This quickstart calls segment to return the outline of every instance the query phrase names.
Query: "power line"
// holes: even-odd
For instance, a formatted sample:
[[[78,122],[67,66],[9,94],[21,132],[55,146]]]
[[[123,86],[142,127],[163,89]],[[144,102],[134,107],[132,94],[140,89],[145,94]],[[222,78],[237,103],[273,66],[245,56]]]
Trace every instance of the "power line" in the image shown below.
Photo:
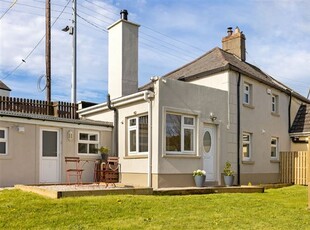
[[[2,80],[6,79],[7,78],[13,74],[23,63],[26,63],[26,61],[39,45],[45,37],[46,36],[46,32],[44,35],[35,46],[26,57],[27,58],[22,59],[22,61],[18,66],[14,68],[11,72],[1,79]],[[61,12],[52,24],[51,27],[55,26],[54,25],[58,20],[70,2],[70,0],[68,0],[67,4],[65,6]]]
[[[14,1],[8,9],[1,15],[0,20],[9,12],[12,7],[16,4],[17,0],[14,0]]]
[[[83,17],[81,16],[77,13],[77,16],[89,24],[99,29],[104,32],[108,33],[108,31],[102,28],[96,24],[92,22],[91,22]]]

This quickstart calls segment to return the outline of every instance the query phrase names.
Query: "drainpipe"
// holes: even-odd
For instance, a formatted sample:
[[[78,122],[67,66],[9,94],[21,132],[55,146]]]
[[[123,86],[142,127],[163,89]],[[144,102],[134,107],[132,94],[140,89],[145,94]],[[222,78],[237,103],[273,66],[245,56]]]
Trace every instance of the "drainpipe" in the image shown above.
[[[154,95],[151,95],[147,92],[145,92],[144,95],[144,99],[147,103],[148,101],[148,129],[149,133],[148,138],[148,187],[152,187],[152,102],[149,98],[153,96]]]
[[[113,148],[112,154],[115,156],[118,156],[119,152],[118,154],[118,110],[113,106],[111,104],[110,94],[108,94],[107,99],[107,105],[109,109],[114,111],[114,120],[113,137],[113,144],[112,148]]]
[[[289,98],[288,113],[288,133],[290,133],[291,123],[291,107],[292,95],[292,91],[288,92],[291,94],[289,94]]]
[[[237,92],[237,175],[238,185],[240,185],[240,89],[241,75],[239,71],[238,75]]]

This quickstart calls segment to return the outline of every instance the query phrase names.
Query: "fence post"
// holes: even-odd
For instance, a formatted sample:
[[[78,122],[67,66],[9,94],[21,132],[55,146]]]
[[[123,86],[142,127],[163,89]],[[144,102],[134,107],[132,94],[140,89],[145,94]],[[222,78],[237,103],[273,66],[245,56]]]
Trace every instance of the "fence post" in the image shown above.
[[[310,135],[308,138],[308,145],[307,160],[307,176],[308,192],[308,208],[310,211],[310,143],[309,145]]]

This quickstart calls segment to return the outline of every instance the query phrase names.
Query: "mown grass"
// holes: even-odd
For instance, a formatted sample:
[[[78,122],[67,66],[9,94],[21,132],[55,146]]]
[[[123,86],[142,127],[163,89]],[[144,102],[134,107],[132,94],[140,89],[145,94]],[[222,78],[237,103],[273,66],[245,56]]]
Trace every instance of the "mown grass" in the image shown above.
[[[310,229],[310,212],[307,208],[307,187],[296,186],[279,189],[271,189],[262,194],[224,194],[181,196],[113,196],[69,198],[54,200],[37,195],[16,190],[8,190],[0,191],[0,229],[7,229],[123,229]]]

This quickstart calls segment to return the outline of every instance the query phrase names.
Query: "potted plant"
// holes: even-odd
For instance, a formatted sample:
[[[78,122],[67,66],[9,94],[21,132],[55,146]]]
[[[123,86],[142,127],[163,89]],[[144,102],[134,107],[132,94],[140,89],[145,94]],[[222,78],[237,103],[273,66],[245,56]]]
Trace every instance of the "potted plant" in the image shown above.
[[[228,160],[225,164],[224,171],[223,169],[224,175],[224,182],[226,186],[231,186],[233,185],[234,177],[234,172],[235,171],[231,170],[231,164]]]
[[[102,146],[96,150],[99,152],[100,152],[102,159],[102,160],[106,162],[108,158],[108,154],[109,150],[107,147]]]
[[[206,176],[206,172],[203,170],[197,169],[199,170],[194,171],[193,174],[194,180],[197,187],[203,187],[205,180]]]

